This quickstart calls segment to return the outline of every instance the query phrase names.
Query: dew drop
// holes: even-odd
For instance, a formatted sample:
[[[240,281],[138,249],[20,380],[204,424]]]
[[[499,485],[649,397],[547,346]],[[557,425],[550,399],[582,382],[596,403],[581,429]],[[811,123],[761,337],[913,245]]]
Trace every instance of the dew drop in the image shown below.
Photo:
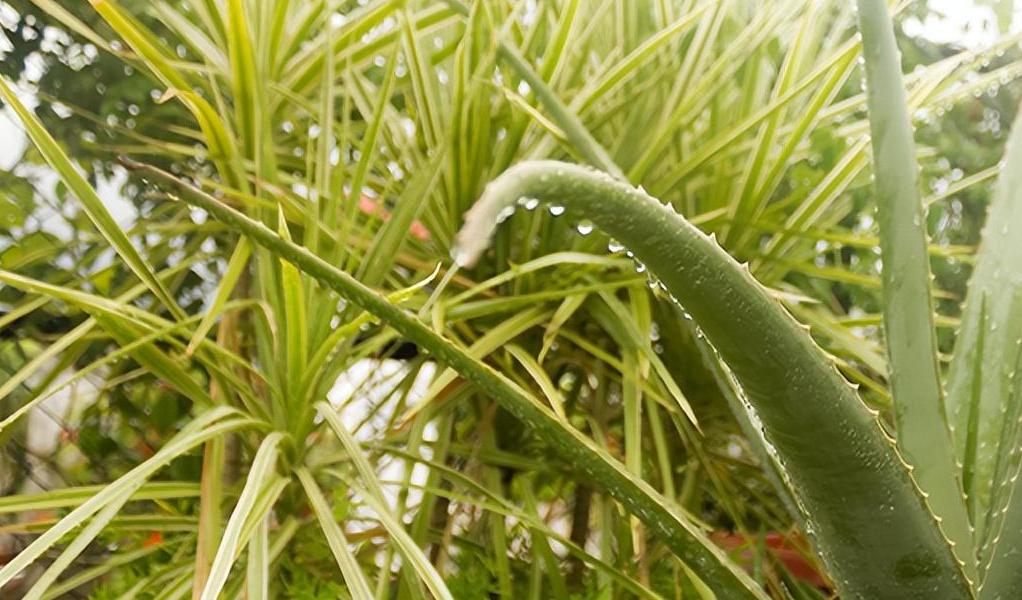
[[[514,214],[515,210],[514,206],[507,206],[500,211],[496,216],[496,221],[498,224],[504,222]]]
[[[552,216],[558,216],[562,215],[565,211],[565,207],[558,205],[550,205],[548,210]]]
[[[456,245],[451,248],[450,254],[453,261],[458,267],[468,267],[471,263],[471,254],[460,246]]]
[[[578,233],[584,236],[588,235],[593,232],[594,227],[592,223],[588,220],[584,220],[578,223],[577,228]]]
[[[531,211],[537,208],[539,204],[539,200],[535,198],[523,197],[518,199],[518,203],[527,210]]]

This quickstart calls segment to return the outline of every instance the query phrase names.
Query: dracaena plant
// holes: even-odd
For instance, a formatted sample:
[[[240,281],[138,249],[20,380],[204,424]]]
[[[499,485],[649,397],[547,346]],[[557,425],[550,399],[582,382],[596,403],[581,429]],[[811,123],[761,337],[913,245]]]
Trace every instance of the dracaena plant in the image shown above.
[[[57,272],[62,249],[15,254],[0,272],[5,301],[19,289],[3,327],[65,313],[72,324],[9,370],[0,398],[13,401],[0,426],[8,436],[53,394],[81,380],[100,381],[99,407],[124,424],[182,405],[139,460],[112,473],[112,483],[7,497],[0,512],[44,515],[8,529],[37,535],[0,570],[0,590],[31,572],[26,598],[52,598],[104,577],[115,594],[158,598],[287,597],[317,578],[333,580],[324,597],[566,597],[578,591],[649,598],[676,592],[743,598],[825,593],[792,578],[756,537],[759,530],[785,530],[794,515],[842,597],[1012,597],[1017,591],[1011,560],[1019,537],[1010,483],[1017,468],[1014,387],[1011,172],[1005,170],[943,399],[927,258],[959,251],[927,244],[908,114],[942,110],[1019,74],[1014,62],[966,78],[1015,41],[1008,37],[984,53],[960,52],[902,78],[884,2],[861,1],[861,42],[848,4],[781,0],[767,12],[728,2],[372,2],[356,8],[345,2],[91,2],[89,7],[34,0],[34,8],[151,87],[158,114],[97,115],[62,98],[75,123],[105,123],[99,142],[66,144],[49,132],[4,79],[0,88],[44,163],[58,173],[88,234],[71,244],[83,268]],[[850,342],[835,313],[799,302],[790,281],[881,284],[874,276],[816,264],[815,239],[851,213],[848,197],[875,197],[879,213],[886,360],[872,341]],[[123,167],[138,186],[139,218],[125,230],[64,148],[68,145]],[[413,347],[385,394],[368,385],[341,411],[329,399],[341,375],[364,359],[384,359]],[[737,529],[744,548],[730,556],[700,523]],[[742,432],[752,451],[741,460],[721,456],[716,446]],[[838,338],[822,351],[786,308]],[[873,412],[893,399],[897,444]],[[853,84],[859,54],[866,56],[867,95]],[[871,128],[876,187],[865,185]],[[99,545],[109,552],[94,566],[80,558]],[[868,247],[873,242],[850,234],[835,238]],[[740,558],[756,556],[751,575]],[[579,225],[564,227],[566,209]]]

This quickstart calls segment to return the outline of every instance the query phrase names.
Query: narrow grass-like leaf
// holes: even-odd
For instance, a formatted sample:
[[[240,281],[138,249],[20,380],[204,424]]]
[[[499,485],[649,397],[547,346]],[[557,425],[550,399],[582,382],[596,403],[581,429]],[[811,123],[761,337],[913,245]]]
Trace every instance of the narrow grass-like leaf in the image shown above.
[[[248,187],[238,160],[237,144],[220,117],[205,98],[195,92],[189,79],[181,70],[177,69],[168,56],[158,36],[125,13],[114,0],[90,0],[94,8],[106,21],[140,56],[153,72],[168,88],[168,92],[180,100],[194,116],[203,133],[203,141],[208,147],[210,155],[224,178],[243,191]]]
[[[0,270],[0,281],[29,291],[45,294],[75,304],[92,313],[93,317],[100,326],[108,331],[114,339],[124,346],[132,348],[131,354],[133,358],[197,403],[206,406],[212,405],[212,401],[206,392],[191,375],[176,362],[153,344],[133,344],[143,334],[139,324],[123,314],[125,306],[112,301],[17,275]]]
[[[152,457],[106,487],[73,510],[35,540],[0,570],[0,587],[8,583],[61,539],[65,535],[81,525],[112,502],[116,501],[124,494],[133,494],[144,485],[149,477],[176,457],[212,438],[234,430],[255,425],[254,421],[239,416],[237,410],[221,407],[207,411],[193,420],[168,442]]]
[[[132,492],[130,489],[122,492],[102,508],[61,552],[59,556],[50,564],[25,595],[22,600],[40,600],[56,580],[119,513],[130,498]]]
[[[348,430],[334,408],[325,402],[317,403],[317,410],[324,418],[330,428],[341,442],[348,456],[355,466],[359,476],[358,486],[365,489],[364,496],[391,537],[397,544],[404,558],[413,568],[435,598],[453,599],[442,578],[433,565],[411,538],[403,525],[393,515],[376,472],[369,463],[360,446]]]
[[[289,392],[296,392],[299,388],[307,362],[308,350],[308,336],[309,332],[305,291],[300,272],[291,264],[285,261],[280,261],[280,278],[279,283],[282,302],[281,310],[283,314],[283,346]],[[279,231],[283,239],[291,240],[282,209],[278,215]],[[292,396],[288,401],[293,404],[300,399]],[[289,406],[288,413],[294,406]]]
[[[532,378],[547,399],[554,413],[563,420],[568,420],[563,407],[564,399],[562,395],[547,373],[532,355],[519,346],[511,343],[505,347],[506,352],[510,353]]]
[[[163,549],[163,545],[155,544],[137,550],[116,554],[100,564],[82,570],[54,585],[42,596],[42,600],[54,600],[67,597],[76,590],[97,579],[101,578],[114,571],[125,567],[154,553]]]
[[[531,532],[531,550],[535,555],[532,562],[530,593],[529,598],[533,600],[549,599],[565,600],[569,597],[564,579],[557,563],[557,559],[551,547],[550,541],[541,529],[535,529]],[[523,498],[524,512],[535,520],[540,520],[540,514],[533,483],[529,478],[517,478],[513,484]]]
[[[22,103],[4,78],[0,77],[0,96],[12,109],[21,121],[29,137],[49,164],[78,199],[89,218],[129,267],[171,313],[175,318],[180,319],[185,315],[168,290],[114,219],[96,192],[30,110]]]
[[[527,310],[522,310],[490,329],[473,343],[466,351],[473,359],[481,361],[516,338],[527,330],[540,324],[546,319],[547,315],[542,307],[533,307]],[[402,417],[406,422],[414,417],[440,395],[441,391],[457,379],[459,372],[452,368],[447,368],[433,379],[422,400]]]
[[[104,488],[100,485],[73,487],[39,493],[10,495],[0,499],[0,514],[48,510],[73,507],[84,502]],[[134,501],[178,499],[198,497],[200,488],[192,482],[149,482],[140,487],[129,500]]]
[[[500,518],[511,517],[519,520],[550,538],[565,546],[569,552],[582,558],[585,563],[604,573],[641,598],[656,599],[661,597],[655,593],[610,564],[589,553],[555,530],[539,516],[525,512],[518,506],[489,486],[478,483],[464,474],[444,464],[422,458],[401,448],[387,447],[387,452],[415,462],[427,465],[432,472],[436,472],[459,487],[463,487],[473,495],[434,489],[434,493],[445,495],[461,502],[470,503],[494,513]],[[502,552],[506,546],[500,546]]]
[[[113,51],[108,41],[71,12],[63,7],[56,0],[32,0],[32,3],[46,12],[46,14],[60,22],[70,30],[80,35],[94,44],[99,48],[109,52]]]
[[[122,514],[109,520],[106,530],[113,534],[142,532],[147,533],[155,532],[168,533],[194,533],[196,529],[196,522],[194,518],[186,516],[180,516],[164,514]],[[60,521],[55,517],[42,517],[26,522],[8,524],[0,527],[1,533],[34,534],[45,533],[48,529]]]
[[[571,104],[572,108],[581,114],[595,103],[641,71],[641,66],[670,42],[678,38],[689,30],[709,7],[711,3],[704,3],[687,12],[673,23],[657,32],[619,61],[615,62],[607,72],[586,85],[587,86]]]
[[[558,330],[572,317],[585,302],[588,296],[584,293],[578,293],[566,297],[550,318],[543,334],[543,345],[536,359],[537,361],[542,362],[556,340]]]
[[[251,246],[243,237],[235,246],[223,275],[220,280],[212,303],[196,329],[186,350],[186,355],[192,355],[198,346],[208,333],[221,313],[248,265],[248,260],[251,255]]]
[[[261,153],[260,140],[257,134],[262,111],[259,98],[265,94],[265,90],[260,89],[250,27],[245,0],[227,0],[226,12],[227,34],[227,42],[230,58],[232,91],[242,145],[254,153]]]
[[[249,600],[269,600],[270,567],[271,561],[269,555],[268,526],[269,517],[264,517],[260,521],[248,544],[248,554],[246,568],[246,595]]]
[[[502,59],[506,61],[531,88],[540,102],[551,116],[552,121],[562,130],[575,149],[594,166],[615,175],[621,175],[621,170],[608,153],[593,136],[573,111],[564,104],[548,85],[513,46],[501,41],[498,47],[498,51]],[[466,17],[470,15],[469,8],[459,0],[444,0],[451,8]]]
[[[197,598],[205,587],[217,548],[217,541],[221,534],[222,526],[223,479],[226,453],[226,444],[222,438],[215,438],[204,445],[202,471],[200,479],[201,494],[199,504],[198,533],[195,545],[194,574],[192,585],[192,597]]]
[[[436,151],[434,156],[415,173],[397,200],[395,209],[390,218],[381,227],[358,267],[359,279],[369,286],[377,286],[383,281],[409,237],[408,232],[418,215],[425,209],[437,183],[441,180],[439,176],[441,163],[446,157],[446,151]]]
[[[183,42],[189,45],[196,55],[200,56],[217,68],[226,71],[229,67],[228,60],[220,46],[207,36],[205,31],[187,18],[185,13],[171,6],[165,2],[159,2],[153,4],[153,10],[169,28],[173,30]]]
[[[214,600],[218,598],[227,580],[239,549],[244,542],[241,538],[243,525],[250,516],[260,490],[268,485],[275,478],[276,462],[278,454],[278,446],[285,436],[279,432],[273,432],[265,437],[260,445],[247,476],[246,482],[224,531],[205,586],[199,600]],[[263,520],[266,515],[254,515],[255,520]]]
[[[302,271],[378,317],[409,340],[428,350],[440,361],[453,368],[535,431],[553,451],[637,516],[679,556],[711,580],[720,598],[765,598],[757,585],[694,526],[673,510],[663,497],[642,480],[631,476],[621,464],[572,427],[567,426],[542,404],[525,394],[501,375],[423,325],[420,321],[392,304],[382,296],[307,250],[285,241],[270,230],[199,190],[157,169],[125,160],[126,165],[181,191],[188,201],[207,210],[219,220],[250,236],[252,240],[298,266]],[[307,490],[316,488],[310,480]]]
[[[560,266],[599,267],[608,269],[626,267],[632,263],[627,260],[600,255],[577,252],[555,252],[531,260],[521,264],[512,264],[505,270],[484,281],[477,283],[468,289],[445,300],[444,305],[456,305],[515,279],[541,270]]]
[[[401,19],[401,27],[403,47],[409,66],[409,74],[413,91],[412,98],[425,139],[430,146],[436,146],[443,137],[441,131],[442,127],[438,110],[440,105],[435,72],[428,63],[416,31],[415,20],[411,13],[406,10]]]
[[[638,330],[635,320],[630,318],[624,305],[615,297],[608,292],[601,292],[600,296],[620,323],[619,329],[623,334],[623,339],[619,339],[619,343],[624,347],[631,347],[638,351],[642,358],[652,366],[654,372],[658,375],[671,397],[675,400],[677,407],[698,430],[699,424],[694,411],[681,389],[670,374],[660,358],[653,350],[648,342],[648,335]]]
[[[18,408],[0,420],[0,434],[12,425],[28,414],[41,403],[61,390],[66,388],[90,374],[125,357],[133,356],[137,350],[162,338],[190,324],[189,320],[178,322],[143,336],[136,338],[110,353],[77,370],[73,375],[62,380],[56,385],[41,384],[32,398],[28,400]],[[87,322],[75,330],[84,327],[91,329],[92,323]],[[38,355],[46,357],[48,352],[43,352]]]
[[[304,489],[314,513],[333,553],[349,591],[353,598],[374,598],[370,584],[350,548],[342,530],[335,520],[327,500],[309,472],[304,467],[296,470],[296,474]]]

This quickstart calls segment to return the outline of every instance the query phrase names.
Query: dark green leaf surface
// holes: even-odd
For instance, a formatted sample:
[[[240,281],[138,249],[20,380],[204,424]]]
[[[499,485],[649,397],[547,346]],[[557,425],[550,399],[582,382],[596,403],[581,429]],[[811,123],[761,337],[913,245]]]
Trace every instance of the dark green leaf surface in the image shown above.
[[[751,412],[760,423],[804,518],[804,526],[845,598],[971,598],[971,586],[903,461],[878,421],[798,323],[742,267],[707,236],[652,197],[603,173],[553,160],[518,164],[493,181],[468,216],[459,237],[456,259],[467,266],[483,252],[501,214],[514,209],[521,198],[537,198],[585,216],[629,248],[689,312],[736,376],[744,391]]]

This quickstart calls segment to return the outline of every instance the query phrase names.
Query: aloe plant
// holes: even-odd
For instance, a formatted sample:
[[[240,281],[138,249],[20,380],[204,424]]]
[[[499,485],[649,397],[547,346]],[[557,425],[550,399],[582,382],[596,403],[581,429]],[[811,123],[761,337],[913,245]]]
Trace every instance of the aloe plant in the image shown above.
[[[1021,589],[1008,560],[1018,551],[1011,490],[1017,478],[1018,432],[1012,383],[1019,350],[1013,320],[1016,278],[1003,274],[1012,219],[1007,213],[1017,187],[1007,169],[990,215],[1001,228],[996,235],[989,230],[969,297],[980,294],[967,313],[965,334],[951,385],[968,386],[954,401],[964,449],[954,462],[941,392],[933,325],[923,208],[917,187],[915,155],[896,45],[885,2],[865,0],[858,3],[866,67],[884,267],[885,323],[898,428],[897,446],[806,332],[717,243],[653,197],[605,173],[554,161],[521,163],[494,180],[468,215],[457,241],[455,260],[468,267],[479,258],[498,223],[519,206],[533,206],[533,197],[590,219],[633,251],[637,261],[694,318],[741,385],[752,421],[761,424],[764,440],[798,506],[805,527],[843,594],[849,597],[1010,597]],[[980,490],[990,486],[995,465],[1005,482],[993,507]],[[1022,126],[1017,126],[1005,165],[1013,168]],[[982,415],[998,421],[991,434],[981,433]],[[1008,324],[998,341],[987,338],[1000,324]],[[974,543],[980,548],[980,575],[975,569]],[[972,523],[965,518],[965,502],[970,502]],[[989,314],[988,302],[999,306],[995,315]],[[985,368],[1000,375],[983,378]],[[961,495],[962,477],[969,496]],[[992,434],[989,446],[980,439]]]
[[[937,349],[927,257],[962,252],[928,244],[908,114],[973,100],[974,91],[1022,73],[1014,62],[970,78],[1013,39],[1007,37],[985,52],[954,54],[903,79],[884,2],[860,2],[861,41],[851,34],[854,15],[846,4],[780,0],[767,12],[728,2],[425,2],[315,3],[188,0],[185,4],[98,0],[71,10],[52,0],[33,0],[56,26],[93,45],[173,119],[145,119],[147,109],[106,120],[64,98],[60,108],[104,129],[98,144],[71,144],[2,77],[0,90],[38,152],[29,157],[58,174],[85,232],[70,245],[84,267],[57,273],[59,248],[1,257],[2,332],[28,318],[67,314],[74,326],[40,338],[0,384],[0,440],[17,434],[50,397],[86,381],[101,381],[97,404],[116,423],[181,407],[155,446],[65,490],[13,495],[0,502],[0,513],[43,516],[3,526],[29,537],[27,548],[0,571],[0,588],[38,566],[27,597],[48,599],[101,579],[119,594],[166,598],[273,597],[315,589],[320,596],[443,598],[485,592],[507,597],[697,594],[723,598],[820,597],[824,570],[843,597],[1008,597],[1018,592],[1011,560],[1019,545],[1014,484],[986,485],[1018,470],[1013,387],[1011,233],[987,233],[944,399]],[[814,241],[822,235],[870,249],[877,241],[833,226],[851,214],[847,194],[876,198],[884,276],[817,265]],[[850,335],[835,310],[791,300],[836,285],[880,290],[886,348]],[[108,168],[119,153],[141,210],[134,223],[120,224],[89,180],[91,158]],[[796,519],[823,563],[801,556],[808,584],[765,546]],[[392,384],[360,386],[360,401],[333,397],[349,372],[409,352]],[[994,209],[998,225],[1011,224],[1014,186],[1007,170]],[[121,545],[93,565],[79,558],[106,540]],[[851,85],[860,51],[866,59],[866,93]],[[874,410],[892,402],[896,441]],[[875,194],[864,187],[872,129]],[[1000,384],[978,385],[989,368],[1004,369]],[[800,320],[833,335],[814,341]],[[66,147],[87,151],[76,165]]]

